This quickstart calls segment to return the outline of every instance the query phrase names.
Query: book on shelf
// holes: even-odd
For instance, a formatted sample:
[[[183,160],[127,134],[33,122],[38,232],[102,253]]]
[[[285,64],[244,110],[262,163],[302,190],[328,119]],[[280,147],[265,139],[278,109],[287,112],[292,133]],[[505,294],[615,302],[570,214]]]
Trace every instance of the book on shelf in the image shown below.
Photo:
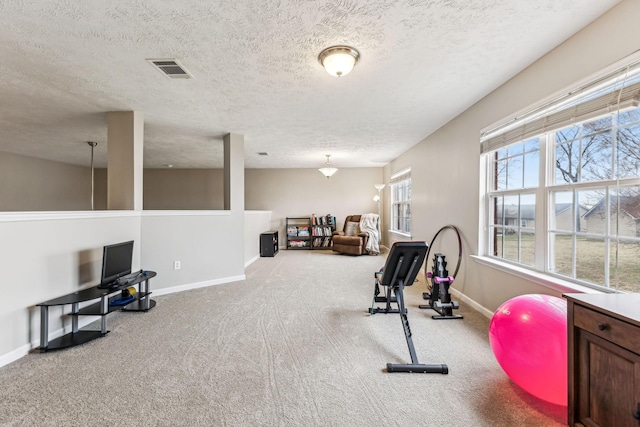
[[[287,235],[290,236],[297,236],[298,234],[298,227],[294,226],[289,226],[287,229]]]
[[[312,243],[313,247],[318,248],[330,248],[332,245],[332,238],[330,237],[317,237],[315,238],[314,238]]]
[[[307,226],[298,226],[297,229],[297,235],[300,236],[309,236],[309,227]]]
[[[314,226],[328,226],[335,227],[336,223],[335,217],[330,214],[328,214],[324,216],[316,216],[315,214],[311,214],[311,225]]]
[[[314,226],[312,231],[314,236],[324,236],[331,235],[328,228],[327,227],[319,226]]]
[[[331,226],[335,227],[336,221],[335,222],[335,217],[330,214],[325,215],[327,216],[320,216],[316,218],[315,215],[312,218],[312,223],[313,225],[326,226]]]

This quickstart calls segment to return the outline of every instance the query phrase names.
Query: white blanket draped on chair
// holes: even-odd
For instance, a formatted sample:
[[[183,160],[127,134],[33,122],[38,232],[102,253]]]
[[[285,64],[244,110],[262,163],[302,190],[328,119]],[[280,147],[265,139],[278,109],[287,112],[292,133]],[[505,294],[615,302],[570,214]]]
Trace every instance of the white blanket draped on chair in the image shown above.
[[[369,213],[361,215],[360,224],[360,228],[361,232],[366,232],[369,236],[366,248],[370,255],[376,255],[380,253],[379,244],[379,217],[377,214]]]

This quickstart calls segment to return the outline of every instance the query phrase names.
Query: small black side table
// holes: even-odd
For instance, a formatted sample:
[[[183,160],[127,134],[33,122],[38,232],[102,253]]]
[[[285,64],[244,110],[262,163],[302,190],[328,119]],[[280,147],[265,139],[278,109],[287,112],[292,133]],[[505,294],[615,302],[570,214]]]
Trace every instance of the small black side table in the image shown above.
[[[279,250],[278,231],[269,231],[260,234],[260,257],[272,257],[276,255]]]

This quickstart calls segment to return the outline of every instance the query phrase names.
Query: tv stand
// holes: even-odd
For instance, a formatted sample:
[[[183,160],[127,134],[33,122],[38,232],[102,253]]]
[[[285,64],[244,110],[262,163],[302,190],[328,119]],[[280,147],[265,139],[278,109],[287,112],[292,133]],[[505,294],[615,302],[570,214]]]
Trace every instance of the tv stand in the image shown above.
[[[114,281],[106,284],[101,284],[97,285],[97,288],[100,289],[107,289],[105,290],[113,289],[117,287],[119,282],[118,281]]]
[[[117,310],[128,311],[148,311],[156,305],[155,301],[150,298],[149,280],[157,275],[154,271],[142,271],[125,281],[117,281],[114,287],[103,288],[99,285],[69,294],[37,304],[41,310],[40,345],[38,349],[42,352],[66,348],[82,344],[103,336],[108,333],[106,320],[106,316],[110,313]],[[72,332],[50,341],[48,337],[48,326],[49,306],[71,305]],[[101,330],[79,330],[77,318],[82,315],[101,316]],[[118,297],[115,293],[136,285],[138,289],[132,302],[124,305],[111,305],[110,301]],[[80,303],[99,299],[99,301],[80,309]]]

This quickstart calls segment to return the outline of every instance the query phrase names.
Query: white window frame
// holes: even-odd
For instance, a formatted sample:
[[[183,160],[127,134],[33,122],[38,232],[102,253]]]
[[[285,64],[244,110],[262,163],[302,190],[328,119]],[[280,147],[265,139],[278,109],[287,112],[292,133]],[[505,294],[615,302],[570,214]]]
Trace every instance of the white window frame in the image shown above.
[[[538,105],[517,114],[515,118],[510,118],[502,123],[483,130],[482,144],[491,139],[488,144],[481,149],[481,183],[485,184],[481,191],[481,223],[479,241],[479,257],[473,257],[479,262],[532,279],[537,282],[562,291],[580,290],[584,286],[606,292],[616,291],[608,281],[610,277],[607,264],[605,268],[605,281],[609,287],[600,286],[576,278],[574,265],[574,278],[556,274],[551,270],[553,253],[550,237],[555,230],[550,229],[553,205],[550,199],[552,193],[559,190],[578,191],[595,187],[606,188],[607,195],[610,190],[627,185],[640,186],[640,177],[565,184],[556,184],[552,179],[554,168],[554,139],[555,131],[571,125],[569,121],[563,126],[558,124],[549,132],[521,134],[521,139],[514,135],[523,130],[518,128],[517,121],[530,122],[529,129],[536,126],[535,120],[544,120],[544,111],[554,104],[570,97],[573,92],[588,91],[595,85],[602,87],[602,81],[618,70],[622,70],[626,78],[633,67],[640,70],[640,55],[635,55],[623,61],[632,66],[621,63],[615,64],[604,71],[601,75],[578,84],[576,89],[564,92],[559,101],[546,99]],[[514,142],[524,141],[536,136],[540,136],[539,181],[538,187],[503,191],[504,194],[535,193],[536,200],[535,217],[535,242],[536,248],[534,265],[528,266],[493,256],[492,237],[490,230],[492,209],[490,202],[490,195],[495,192],[491,186],[494,172],[492,158],[497,149],[508,147]],[[639,99],[631,100],[624,105],[620,102],[622,91],[618,95],[618,105],[608,108],[614,113],[628,106],[640,106]],[[578,122],[586,122],[607,114],[601,109],[588,112],[581,116]],[[606,251],[608,256],[609,242],[626,240],[612,235],[607,227],[605,234],[597,237],[604,237]],[[570,235],[574,236],[587,233],[574,229]],[[574,209],[580,209],[579,204],[574,202]],[[574,245],[573,256],[575,262],[576,250]],[[577,105],[576,110],[582,107],[581,103]],[[509,143],[500,142],[500,137]],[[534,270],[529,273],[522,273],[529,270]]]
[[[391,204],[390,208],[391,214],[390,231],[407,237],[411,237],[411,169],[407,168],[391,176],[390,181]],[[399,217],[399,212],[405,212],[404,217]],[[402,193],[399,200],[398,193]],[[398,191],[400,187],[403,191]]]

